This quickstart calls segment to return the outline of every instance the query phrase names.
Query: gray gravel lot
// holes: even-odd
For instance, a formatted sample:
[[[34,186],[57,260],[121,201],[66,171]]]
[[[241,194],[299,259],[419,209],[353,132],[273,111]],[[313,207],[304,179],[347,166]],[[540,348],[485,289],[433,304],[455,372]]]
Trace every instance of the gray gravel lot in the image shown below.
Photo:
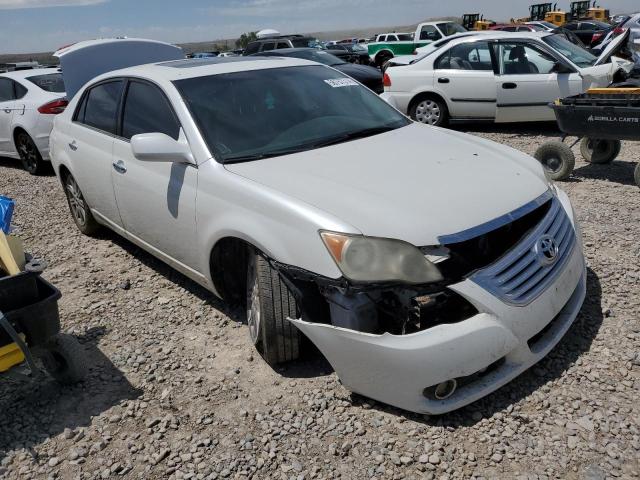
[[[562,342],[542,362],[499,391],[462,410],[440,417],[417,416],[348,393],[323,358],[316,357],[273,372],[252,349],[241,316],[198,286],[128,242],[107,231],[95,239],[84,237],[73,226],[59,182],[52,176],[34,178],[19,169],[16,161],[0,158],[0,192],[17,200],[14,229],[33,253],[46,258],[51,265],[44,275],[64,293],[59,305],[64,329],[78,336],[87,354],[91,377],[76,387],[62,387],[49,380],[39,383],[0,378],[0,478],[174,478],[439,478],[638,478],[640,470],[640,190],[633,182],[633,169],[640,158],[640,144],[626,143],[618,160],[609,166],[590,166],[579,159],[571,180],[560,185],[569,193],[582,226],[589,271],[587,300],[578,318]],[[460,128],[531,153],[549,136],[558,136],[554,126],[490,126]]]

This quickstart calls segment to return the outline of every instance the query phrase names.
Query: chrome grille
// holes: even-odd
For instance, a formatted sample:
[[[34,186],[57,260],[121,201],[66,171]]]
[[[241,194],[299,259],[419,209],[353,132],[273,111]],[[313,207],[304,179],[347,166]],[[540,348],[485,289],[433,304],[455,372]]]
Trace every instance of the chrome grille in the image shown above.
[[[515,305],[527,305],[544,292],[560,273],[571,254],[576,241],[576,235],[571,221],[558,199],[554,197],[549,212],[536,228],[521,242],[490,266],[480,270],[471,276],[471,280],[507,303]],[[557,251],[554,262],[541,261],[540,253],[536,248],[539,239],[546,236],[553,238],[557,247]]]

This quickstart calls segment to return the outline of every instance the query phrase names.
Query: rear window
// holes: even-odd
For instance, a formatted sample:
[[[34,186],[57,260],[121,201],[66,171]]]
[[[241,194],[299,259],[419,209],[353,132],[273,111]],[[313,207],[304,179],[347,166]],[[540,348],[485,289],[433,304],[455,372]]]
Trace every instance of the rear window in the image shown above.
[[[26,78],[26,79],[40,88],[48,92],[61,93],[65,93],[65,87],[63,82],[63,78],[61,73],[51,73],[53,74],[38,75]]]

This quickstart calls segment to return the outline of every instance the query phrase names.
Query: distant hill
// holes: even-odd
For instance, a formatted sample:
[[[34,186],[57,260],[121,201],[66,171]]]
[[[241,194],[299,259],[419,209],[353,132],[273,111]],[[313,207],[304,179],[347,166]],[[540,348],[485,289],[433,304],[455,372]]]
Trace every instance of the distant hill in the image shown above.
[[[321,40],[337,40],[354,37],[363,38],[368,38],[377,33],[396,32],[413,32],[418,24],[394,26],[384,26],[356,29],[305,33],[308,35],[315,37]],[[232,39],[223,39],[201,42],[184,43],[178,44],[187,54],[200,51],[231,50],[236,49],[235,44],[236,38]],[[37,61],[43,64],[57,64],[58,62],[56,58],[52,56],[52,52],[41,52],[39,53],[13,54],[0,54],[0,63],[8,63],[26,61]],[[424,21],[435,21],[442,20],[461,21],[456,17],[445,17],[443,18],[435,18]],[[304,33],[302,32],[282,32],[283,34],[294,33]]]

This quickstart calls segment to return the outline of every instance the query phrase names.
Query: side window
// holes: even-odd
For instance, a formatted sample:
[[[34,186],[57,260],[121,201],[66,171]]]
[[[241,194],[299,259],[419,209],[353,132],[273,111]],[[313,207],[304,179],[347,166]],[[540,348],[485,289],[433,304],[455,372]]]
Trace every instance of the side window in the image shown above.
[[[428,40],[435,41],[441,39],[442,35],[438,31],[433,25],[426,25],[422,27],[420,34],[420,40]]]
[[[85,98],[84,113],[83,111],[82,119],[78,118],[80,122],[108,133],[116,134],[116,118],[118,106],[122,91],[123,81],[114,81],[112,82],[104,83],[90,89]]]
[[[518,43],[503,43],[498,47],[501,66],[501,72],[504,74],[548,74],[552,72],[556,59],[542,50],[530,44]]]
[[[518,27],[517,31],[520,32],[526,32],[531,31],[530,28],[522,26],[520,27]]]
[[[244,54],[247,55],[252,55],[250,54],[258,53],[260,45],[260,43],[256,42],[251,42],[246,48]]]
[[[9,101],[14,99],[13,81],[7,78],[0,78],[0,102]]]
[[[262,46],[262,51],[267,51],[274,50],[275,48],[275,42],[271,42],[267,43],[264,43]]]
[[[284,42],[278,42],[276,48],[277,49],[285,49],[290,48],[290,45],[288,43]]]
[[[133,80],[129,85],[125,101],[122,124],[122,136],[127,139],[137,134],[148,133],[163,133],[177,140],[179,136],[180,125],[167,99],[158,87]]]
[[[14,82],[14,85],[15,99],[21,99],[26,95],[28,91],[27,88],[17,82]]]
[[[435,69],[441,69],[471,70],[488,71],[493,70],[489,46],[487,42],[470,42],[457,45],[451,48],[435,62]]]
[[[387,37],[387,41],[395,42],[399,40],[398,39],[396,35],[388,35]]]

